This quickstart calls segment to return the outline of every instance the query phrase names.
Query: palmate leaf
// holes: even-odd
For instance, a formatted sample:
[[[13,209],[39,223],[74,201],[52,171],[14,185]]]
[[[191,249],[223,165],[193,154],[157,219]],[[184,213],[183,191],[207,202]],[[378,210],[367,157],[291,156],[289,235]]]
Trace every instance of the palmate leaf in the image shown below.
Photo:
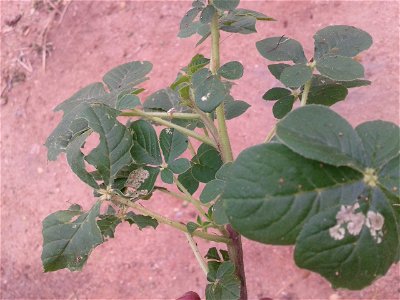
[[[99,214],[101,202],[99,201],[87,212],[82,212],[80,205],[72,205],[68,210],[58,211],[50,215],[43,220],[43,242],[42,261],[45,272],[54,271],[65,268],[74,271],[81,270],[88,258],[91,252],[95,247],[103,242],[103,238],[100,230],[97,224],[96,219]],[[76,220],[71,220],[77,216]]]
[[[295,259],[299,266],[319,273],[325,277],[337,288],[360,289],[370,284],[378,277],[386,273],[392,263],[398,260],[399,246],[400,215],[397,206],[400,202],[399,193],[399,128],[394,124],[378,121],[361,124],[356,131],[342,118],[324,106],[308,105],[291,113],[278,123],[277,136],[280,143],[265,144],[249,148],[240,154],[234,164],[222,197],[225,212],[234,228],[243,235],[260,242],[274,244],[296,244]],[[334,133],[339,129],[342,134],[337,138]],[[299,136],[295,137],[292,133],[298,130]],[[305,124],[319,124],[312,128]],[[296,130],[287,130],[289,125]],[[380,145],[387,142],[387,148]]]

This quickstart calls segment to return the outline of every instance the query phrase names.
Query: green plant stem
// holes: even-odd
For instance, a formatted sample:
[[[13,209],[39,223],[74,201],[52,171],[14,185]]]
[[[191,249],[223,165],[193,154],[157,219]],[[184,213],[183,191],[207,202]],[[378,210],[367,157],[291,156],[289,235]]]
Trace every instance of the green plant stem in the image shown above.
[[[304,87],[301,99],[301,104],[299,105],[304,106],[305,106],[307,102],[309,92],[311,87],[312,82],[311,78],[309,81],[307,81]]]
[[[208,267],[201,254],[200,253],[196,243],[193,239],[191,235],[189,233],[185,233],[185,235],[192,250],[201,268],[205,274],[207,277],[207,275],[209,271]]]
[[[131,111],[123,112],[119,115],[124,116],[143,116],[142,112],[143,113],[150,117],[156,117],[168,119],[178,119],[189,120],[200,119],[200,115],[193,113],[178,113],[158,112],[145,112],[138,110],[134,109]]]
[[[228,224],[226,227],[230,237],[231,243],[227,245],[229,256],[231,260],[234,264],[236,273],[241,283],[240,296],[240,300],[247,300],[247,291],[243,257],[243,253],[241,240],[241,236]],[[219,141],[219,145],[221,149],[221,154],[223,162],[225,163],[233,161],[233,156],[230,142],[226,124],[224,106],[223,101],[222,104],[216,108],[216,116],[218,125]],[[220,43],[219,20],[218,13],[215,13],[211,22],[211,51],[212,53],[211,58],[210,71],[214,74],[216,74],[220,66],[220,51],[219,47]],[[213,0],[209,0],[209,4],[213,4]]]
[[[115,195],[112,200],[118,202],[131,208],[144,215],[149,216],[155,219],[160,223],[164,224],[179,230],[186,233],[190,233],[189,232],[184,224],[172,220],[150,210],[137,203],[131,201],[120,196]],[[227,244],[231,243],[231,240],[225,237],[219,235],[206,233],[202,231],[197,231],[197,230],[192,233],[192,235],[207,240]]]
[[[218,126],[218,130],[221,149],[221,155],[224,162],[228,162],[233,161],[233,156],[230,142],[226,124],[224,106],[223,101],[220,106],[217,107],[216,111],[216,115]],[[213,17],[211,23],[211,46],[212,52],[211,57],[210,70],[212,74],[216,74],[220,66],[220,52],[219,47],[220,43],[219,20],[217,12]],[[212,0],[209,1],[212,3]]]
[[[189,138],[188,141],[188,148],[190,153],[192,157],[196,156],[196,151],[191,141],[190,140]]]
[[[182,200],[187,201],[187,197],[183,194],[174,192],[167,189],[163,187],[159,187],[155,186],[154,189],[161,192],[165,194],[167,194],[174,197],[175,198]]]
[[[276,125],[274,125],[270,132],[268,134],[264,142],[265,143],[269,143],[272,139],[274,136],[276,132]]]
[[[202,142],[217,148],[217,145],[211,140],[207,137],[201,135],[193,131],[181,126],[175,124],[165,120],[159,117],[155,117],[151,115],[149,115],[149,113],[138,110],[134,110],[135,115],[133,116],[139,116],[147,119],[170,128],[173,128],[182,133],[186,135],[194,138]]]
[[[219,141],[219,137],[218,130],[213,121],[207,114],[202,111],[197,107],[194,107],[198,115],[199,113],[199,115],[205,126],[208,130],[213,138],[216,144],[218,145]]]
[[[180,190],[185,194],[187,201],[194,205],[195,207],[202,216],[207,219],[207,215],[206,214],[201,206],[201,202],[193,197],[187,190],[179,181],[175,175],[173,178],[175,183]]]

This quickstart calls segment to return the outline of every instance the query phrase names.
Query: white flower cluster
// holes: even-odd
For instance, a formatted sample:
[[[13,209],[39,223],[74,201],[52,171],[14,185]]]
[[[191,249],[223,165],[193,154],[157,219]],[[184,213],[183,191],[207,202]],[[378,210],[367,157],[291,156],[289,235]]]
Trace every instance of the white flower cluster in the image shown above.
[[[336,240],[340,240],[344,238],[347,230],[349,234],[354,236],[359,235],[364,225],[366,225],[369,229],[371,235],[378,244],[382,242],[383,233],[382,230],[384,223],[384,217],[378,212],[368,211],[366,216],[361,212],[355,212],[360,207],[358,203],[353,204],[355,205],[342,205],[339,212],[336,215],[337,224],[329,229],[329,233],[332,238]]]
[[[130,174],[125,185],[127,188],[126,196],[130,197],[131,198],[137,198],[140,196],[148,194],[148,190],[139,190],[140,187],[150,175],[149,171],[146,170],[142,168],[138,168],[130,173]]]

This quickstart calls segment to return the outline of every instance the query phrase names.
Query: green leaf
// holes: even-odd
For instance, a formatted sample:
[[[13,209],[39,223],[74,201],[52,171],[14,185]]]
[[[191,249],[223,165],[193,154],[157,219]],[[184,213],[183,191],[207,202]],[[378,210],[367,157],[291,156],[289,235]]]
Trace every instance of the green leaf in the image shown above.
[[[281,37],[274,37],[265,39],[257,42],[256,45],[257,49],[262,56],[272,61],[292,61],[297,64],[298,62],[303,64],[307,63],[303,48],[299,42],[295,40],[283,36]]]
[[[197,28],[200,24],[200,22],[194,22],[194,21],[198,14],[202,11],[202,7],[194,7],[188,11],[183,18],[180,23],[180,31],[178,35],[178,37],[182,38],[186,38],[191,36],[196,33]]]
[[[189,75],[191,75],[195,73],[199,70],[203,68],[209,64],[210,60],[202,55],[203,54],[196,54],[191,60],[191,61],[188,66],[182,69],[184,71]]]
[[[125,217],[125,220],[131,225],[135,224],[138,226],[139,230],[141,230],[147,227],[152,227],[155,229],[156,229],[158,225],[158,221],[150,216],[138,215],[132,212],[128,212]]]
[[[206,300],[218,300],[225,299],[236,300],[240,298],[240,281],[235,273],[235,268],[232,262],[222,262],[219,266],[217,271],[215,275],[211,272],[207,275],[208,279],[211,283],[206,286]]]
[[[188,159],[184,158],[179,158],[169,163],[168,167],[173,173],[177,174],[181,174],[187,171],[191,166],[191,165]]]
[[[222,193],[225,186],[225,182],[221,180],[217,179],[216,179],[209,181],[205,186],[201,194],[200,195],[200,201],[203,203],[208,203],[214,200]]]
[[[232,12],[237,16],[251,16],[261,21],[274,21],[276,20],[264,14],[252,10],[246,9],[236,9]]]
[[[185,152],[188,146],[188,140],[186,136],[174,129],[166,128],[161,131],[160,136],[160,144],[164,157],[165,162],[169,164]]]
[[[281,63],[277,64],[272,64],[268,65],[268,68],[272,75],[278,80],[280,80],[280,77],[284,69],[291,66],[292,65]]]
[[[165,183],[169,184],[173,184],[174,181],[173,176],[174,176],[171,170],[167,169],[163,169],[162,171],[161,169],[161,180]]]
[[[188,222],[186,225],[186,227],[189,233],[191,234],[195,231],[200,227],[199,225],[193,222]]]
[[[243,66],[240,62],[236,61],[232,61],[227,63],[220,67],[218,71],[218,75],[230,80],[235,80],[240,78],[243,76],[243,72],[244,70]]]
[[[295,153],[285,146],[277,143],[257,145],[247,149],[241,153],[234,163],[221,199],[230,222],[237,231],[248,238],[264,243],[281,245],[294,244],[301,229],[308,219],[320,211],[328,209],[341,203],[355,201],[364,187],[362,174],[346,167],[335,167],[305,158]]]
[[[194,95],[195,101],[198,107],[203,111],[209,113],[213,111],[219,106],[226,96],[226,92],[224,84],[214,75],[212,75],[210,71],[206,69],[201,69],[192,76],[192,82],[194,91]]]
[[[232,96],[229,95],[228,94],[224,100],[224,108],[225,116],[226,120],[230,120],[239,116],[246,112],[247,110],[250,106],[247,102],[239,100],[234,100]]]
[[[42,261],[45,272],[55,271],[60,269],[67,268],[72,271],[81,270],[88,258],[91,252],[95,247],[103,242],[103,238],[100,230],[97,224],[96,219],[99,214],[101,202],[99,201],[87,212],[82,212],[80,205],[72,205],[68,210],[58,211],[50,215],[43,220],[43,242]]]
[[[62,110],[66,114],[73,110],[76,106],[82,103],[91,103],[103,98],[107,95],[106,91],[104,90],[104,86],[102,82],[97,82],[88,85],[77,92],[72,96],[57,106],[53,111],[58,111]]]
[[[211,247],[213,248],[210,248],[205,256],[205,258],[212,260],[215,260],[220,261],[221,259],[219,255],[218,251],[216,247]]]
[[[197,190],[199,186],[199,182],[193,177],[192,173],[192,169],[190,169],[185,172],[186,173],[181,174],[178,176],[178,180],[186,189],[190,194],[192,194]]]
[[[315,58],[318,59],[324,56],[339,55],[349,57],[354,57],[359,53],[369,48],[372,44],[372,37],[366,32],[352,26],[340,25],[335,25],[326,27],[320,30],[314,35],[315,45]]]
[[[116,104],[116,108],[117,110],[132,109],[136,107],[137,106],[141,105],[141,103],[139,97],[135,95],[129,94],[123,96],[119,99],[118,100]]]
[[[85,158],[88,163],[92,165],[97,169],[103,180],[105,185],[112,184],[117,173],[123,168],[132,162],[132,158],[130,154],[130,150],[133,142],[131,135],[126,127],[117,121],[117,117],[119,112],[103,104],[82,104],[83,107],[80,112],[80,118],[85,120],[89,128],[99,134],[100,141],[97,147],[92,150]],[[72,154],[66,154],[69,156]]]
[[[161,165],[162,161],[161,156],[160,149],[156,132],[151,124],[143,120],[139,120],[131,123],[129,127],[133,134],[134,143],[131,152],[132,156],[136,163],[142,164]]]
[[[220,30],[232,33],[247,34],[256,33],[256,23],[257,19],[255,17],[249,16],[237,16],[233,14],[228,14],[228,15],[221,18],[220,19]]]
[[[84,154],[81,152],[81,148],[85,142],[87,138],[91,133],[91,131],[87,131],[73,140],[71,142],[67,147],[66,151],[68,164],[70,165],[72,171],[84,182],[95,189],[98,189],[99,187],[93,175],[89,173],[86,169],[85,162],[84,158],[85,158]]]
[[[361,208],[356,210],[357,206],[353,206],[354,212],[350,212],[347,206],[336,207],[314,216],[304,227],[297,240],[295,252],[295,261],[298,266],[317,272],[330,281],[334,288],[345,288],[353,290],[359,290],[371,284],[374,280],[383,275],[388,271],[396,256],[399,243],[399,234],[397,230],[393,212],[384,194],[378,189],[374,189],[368,193],[368,202],[362,203]],[[353,224],[359,224],[359,230],[351,235],[350,230],[356,228]],[[341,219],[345,212],[350,222]]]
[[[400,173],[400,156],[398,155],[381,168],[378,175],[379,182],[387,191],[397,197],[397,205],[400,206],[400,177],[399,179]],[[400,214],[398,219],[399,225],[400,229]]]
[[[162,111],[167,112],[171,109],[174,109],[176,111],[181,111],[180,101],[178,93],[169,88],[166,89],[162,89],[152,94],[147,98],[143,104],[144,111],[157,111],[161,110]]]
[[[214,0],[213,3],[213,5],[217,8],[221,10],[232,10],[236,8],[239,4],[240,0]]]
[[[400,143],[400,128],[396,124],[378,120],[380,121],[374,121],[366,122],[356,127],[357,134],[360,136],[367,154],[368,166],[377,169],[379,169],[395,157],[399,155]]]
[[[285,86],[290,87],[299,87],[303,85],[312,78],[312,72],[311,68],[303,64],[296,64],[296,65],[285,68],[282,72],[280,78],[280,80]]]
[[[206,144],[202,144],[198,149],[197,155],[192,159],[192,173],[194,178],[199,181],[206,183],[215,178],[216,173],[223,163],[219,153],[215,148],[211,146]]]
[[[207,5],[202,11],[200,17],[200,22],[204,24],[207,24],[211,22],[212,18],[217,11],[213,5]]]
[[[364,77],[364,69],[362,65],[356,61],[348,57],[340,56],[328,56],[324,57],[317,61],[316,66],[317,70],[323,75],[335,80],[347,81],[351,81],[359,78]]]
[[[315,105],[308,105],[297,109],[289,114],[277,124],[277,128],[276,135],[282,142],[294,151],[306,157],[337,166],[351,166],[359,169],[363,169],[365,159],[365,152],[360,138],[348,122],[336,113],[325,106]]]
[[[371,84],[371,81],[367,80],[355,79],[357,80],[349,81],[339,81],[337,82],[347,88],[352,88],[356,87],[367,86]]]
[[[295,99],[296,98],[292,95],[288,95],[280,99],[274,104],[273,109],[273,114],[275,118],[280,119],[282,118],[292,110]]]
[[[224,199],[220,199],[222,198],[218,199],[212,207],[213,213],[213,218],[214,222],[218,225],[224,225],[230,223],[230,222],[226,213],[225,212],[224,203]]]
[[[121,222],[120,218],[112,214],[107,214],[103,215],[100,215],[97,224],[99,228],[104,239],[108,237],[110,238],[114,238],[115,229]]]
[[[144,77],[152,70],[152,64],[147,61],[135,61],[133,62],[126,63],[116,67],[111,70],[104,75],[103,80],[111,91],[127,87],[133,87],[149,78]]]
[[[319,104],[327,106],[330,106],[336,103],[345,99],[348,93],[347,88],[342,85],[338,84],[326,84],[328,85],[316,86],[312,86],[310,89],[307,100],[307,104]]]
[[[216,173],[215,176],[216,179],[219,179],[225,181],[228,179],[231,173],[232,168],[233,164],[232,162],[228,162],[224,164],[223,164]]]
[[[269,90],[263,95],[263,99],[268,101],[269,100],[275,101],[285,97],[291,95],[291,91],[287,89],[278,87],[276,87]]]

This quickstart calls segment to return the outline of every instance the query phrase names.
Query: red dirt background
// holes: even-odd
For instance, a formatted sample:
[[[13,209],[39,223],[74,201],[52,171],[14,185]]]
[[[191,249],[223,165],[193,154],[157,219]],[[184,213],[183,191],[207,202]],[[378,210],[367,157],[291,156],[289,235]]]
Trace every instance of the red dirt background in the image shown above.
[[[150,60],[154,65],[150,80],[143,84],[148,94],[168,85],[174,80],[178,70],[185,65],[196,52],[209,55],[209,43],[194,49],[195,38],[180,40],[176,36],[180,19],[189,8],[191,1],[174,2],[170,1],[77,1],[61,3],[60,12],[68,5],[61,21],[59,15],[51,19],[53,11],[47,1],[1,1],[1,60],[2,82],[1,123],[1,299],[174,299],[190,289],[204,296],[205,279],[183,235],[162,225],[155,231],[150,229],[141,231],[124,224],[117,229],[116,237],[95,249],[83,271],[77,274],[66,271],[44,274],[41,265],[41,222],[44,217],[75,202],[83,204],[87,208],[93,200],[90,189],[84,186],[68,168],[64,158],[52,163],[47,162],[44,141],[60,119],[60,113],[51,112],[56,105],[87,84],[100,80],[103,74],[116,65],[133,60]],[[258,23],[258,34],[246,36],[222,34],[222,62],[239,59],[245,67],[245,74],[233,91],[235,98],[247,100],[252,106],[244,116],[228,123],[235,155],[247,147],[262,142],[275,121],[271,113],[271,105],[261,99],[262,93],[278,84],[267,71],[268,62],[257,53],[254,43],[266,37],[284,35],[297,39],[303,44],[308,57],[312,56],[314,31],[331,24],[349,24],[366,30],[375,38],[373,47],[360,56],[366,70],[366,78],[374,82],[371,86],[351,90],[349,97],[343,102],[332,107],[355,125],[372,119],[383,119],[399,124],[399,3],[395,1],[242,1],[242,7],[256,10],[276,18],[277,22]],[[359,292],[332,290],[326,280],[315,274],[309,275],[295,266],[292,258],[293,248],[267,246],[244,240],[244,252],[250,300],[268,296],[277,299],[399,299],[400,265],[393,266],[388,275],[376,281],[371,287]],[[193,211],[176,200],[157,193],[149,206],[179,221],[185,221],[193,216]],[[43,43],[42,36],[46,36],[49,54],[46,60],[46,72],[42,70],[40,47]],[[22,12],[22,18],[14,27],[6,25]],[[205,252],[210,243],[200,243],[201,250]],[[25,67],[15,61],[19,57]]]

